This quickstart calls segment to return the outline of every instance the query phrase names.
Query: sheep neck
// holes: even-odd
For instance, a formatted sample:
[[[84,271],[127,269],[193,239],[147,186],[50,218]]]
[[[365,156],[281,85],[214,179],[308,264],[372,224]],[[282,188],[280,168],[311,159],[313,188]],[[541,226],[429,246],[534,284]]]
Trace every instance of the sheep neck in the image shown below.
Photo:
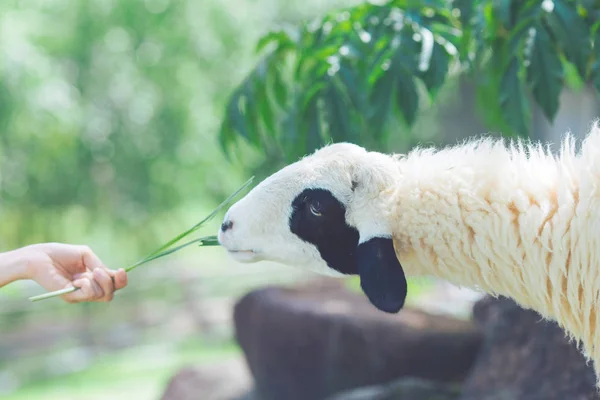
[[[583,342],[585,351],[596,363],[600,362],[600,352],[596,335],[598,324],[595,312],[599,291],[600,255],[600,229],[598,176],[586,176],[580,166],[587,160],[575,157],[570,148],[564,149],[560,157],[553,157],[546,150],[529,148],[527,153],[521,148],[506,148],[488,140],[476,146],[454,148],[438,152],[416,151],[399,161],[401,171],[393,200],[388,207],[395,216],[394,240],[398,257],[408,275],[432,275],[449,281],[460,286],[478,288],[490,294],[510,297],[525,308],[536,310],[544,317],[555,320],[574,339]]]

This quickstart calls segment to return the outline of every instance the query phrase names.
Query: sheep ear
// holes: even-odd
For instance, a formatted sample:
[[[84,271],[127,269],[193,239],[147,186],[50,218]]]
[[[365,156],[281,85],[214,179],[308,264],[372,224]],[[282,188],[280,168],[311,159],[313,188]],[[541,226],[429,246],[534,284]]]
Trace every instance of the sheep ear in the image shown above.
[[[407,294],[407,283],[405,275],[395,253],[392,238],[388,237],[374,237],[359,244],[357,248],[357,269],[360,277],[361,287],[363,291],[373,305],[382,311],[390,313],[398,313],[404,304]]]

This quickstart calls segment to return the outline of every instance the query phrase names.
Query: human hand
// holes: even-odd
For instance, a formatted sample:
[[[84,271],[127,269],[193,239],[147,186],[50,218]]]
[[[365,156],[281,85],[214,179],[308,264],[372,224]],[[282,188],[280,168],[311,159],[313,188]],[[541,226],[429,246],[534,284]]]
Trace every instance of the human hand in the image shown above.
[[[115,291],[124,288],[128,282],[127,274],[123,269],[115,270],[108,269],[94,252],[87,246],[56,243],[45,243],[31,245],[17,250],[22,258],[26,263],[26,277],[35,281],[48,291],[53,291],[75,286],[80,289],[60,297],[68,303],[91,302],[108,302],[113,299]]]

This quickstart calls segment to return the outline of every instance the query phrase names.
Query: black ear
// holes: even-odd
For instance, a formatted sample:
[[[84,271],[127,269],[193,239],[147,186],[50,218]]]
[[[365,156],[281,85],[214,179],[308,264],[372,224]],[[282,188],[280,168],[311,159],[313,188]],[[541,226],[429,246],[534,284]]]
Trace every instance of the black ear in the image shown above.
[[[356,257],[358,274],[360,276],[361,288],[372,304],[382,311],[390,313],[397,313],[403,307],[407,293],[407,281],[403,270],[394,250],[392,238],[374,237],[358,245]]]

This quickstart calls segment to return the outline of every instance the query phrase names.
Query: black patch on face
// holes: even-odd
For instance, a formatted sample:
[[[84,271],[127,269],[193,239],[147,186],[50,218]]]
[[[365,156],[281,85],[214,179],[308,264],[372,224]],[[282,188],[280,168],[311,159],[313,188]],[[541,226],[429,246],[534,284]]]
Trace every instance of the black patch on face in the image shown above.
[[[345,217],[346,209],[344,205],[332,195],[330,191],[323,189],[306,189],[295,198],[292,203],[292,214],[289,221],[290,230],[303,240],[316,246],[321,256],[330,268],[344,274],[358,274],[355,253],[357,248],[359,237],[358,231],[346,223]]]

